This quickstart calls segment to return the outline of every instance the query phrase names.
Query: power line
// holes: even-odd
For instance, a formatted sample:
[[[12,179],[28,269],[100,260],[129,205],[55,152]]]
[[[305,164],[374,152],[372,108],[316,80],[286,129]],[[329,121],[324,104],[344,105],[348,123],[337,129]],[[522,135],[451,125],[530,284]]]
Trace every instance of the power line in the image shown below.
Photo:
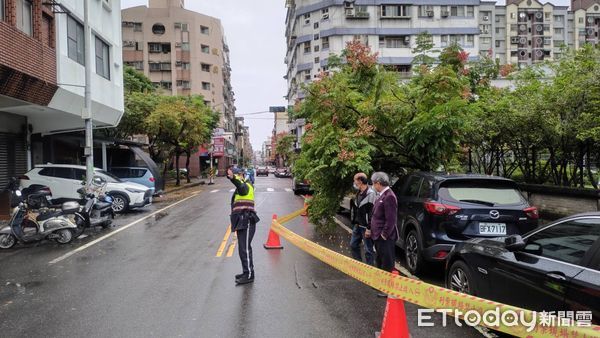
[[[236,114],[236,116],[241,116],[256,115],[269,113],[273,113],[269,111],[261,111],[259,112],[248,113],[242,114]]]

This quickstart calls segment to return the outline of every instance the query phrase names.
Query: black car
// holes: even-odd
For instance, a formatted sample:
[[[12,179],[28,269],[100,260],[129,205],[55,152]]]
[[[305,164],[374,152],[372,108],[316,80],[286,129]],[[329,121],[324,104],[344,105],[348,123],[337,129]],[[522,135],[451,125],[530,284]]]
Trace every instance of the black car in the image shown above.
[[[292,183],[292,189],[295,195],[311,195],[314,193],[313,192],[310,185],[310,181],[306,180],[301,180],[294,177],[293,176]]]
[[[562,219],[528,233],[522,237],[518,235],[488,239],[480,238],[457,244],[449,255],[446,264],[446,286],[453,290],[536,311],[592,311],[592,322],[600,325],[600,212],[576,215]]]
[[[256,171],[256,176],[269,176],[269,172],[267,167],[258,167]]]
[[[392,187],[398,199],[398,244],[405,252],[407,267],[411,272],[416,274],[429,262],[443,262],[454,245],[471,238],[484,237],[488,238],[516,234],[523,234],[537,227],[539,217],[537,208],[530,206],[514,181],[500,177],[470,174],[447,174],[419,172],[400,178]]]
[[[278,178],[291,178],[292,176],[291,170],[288,169],[290,168],[277,168],[275,172],[275,176]]]

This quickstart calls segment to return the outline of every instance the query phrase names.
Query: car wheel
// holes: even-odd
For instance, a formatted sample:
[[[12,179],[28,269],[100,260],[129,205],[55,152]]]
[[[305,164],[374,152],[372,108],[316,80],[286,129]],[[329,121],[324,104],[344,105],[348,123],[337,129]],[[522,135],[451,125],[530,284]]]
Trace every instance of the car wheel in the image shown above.
[[[464,261],[455,261],[451,266],[448,273],[447,280],[447,288],[448,288],[454,291],[471,295],[477,295],[477,294],[470,268],[466,265]]]
[[[113,199],[112,208],[115,213],[121,213],[126,212],[129,206],[129,203],[127,199],[124,195],[116,193],[117,194],[112,194],[111,196]]]
[[[16,238],[11,234],[0,234],[0,249],[9,249],[13,247],[16,243]]]
[[[60,244],[67,244],[71,242],[74,236],[72,231],[68,229],[62,229],[57,231],[54,233],[58,236],[55,240]]]
[[[405,255],[407,267],[409,271],[413,274],[418,274],[422,270],[424,263],[422,253],[422,249],[420,245],[419,237],[417,231],[413,229],[414,230],[410,230],[405,239]]]

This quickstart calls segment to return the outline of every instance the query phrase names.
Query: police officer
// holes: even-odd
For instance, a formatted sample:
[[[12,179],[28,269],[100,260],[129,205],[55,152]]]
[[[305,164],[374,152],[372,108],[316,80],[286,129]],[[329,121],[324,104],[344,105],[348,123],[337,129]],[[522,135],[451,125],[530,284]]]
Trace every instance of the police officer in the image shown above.
[[[238,243],[239,254],[242,265],[243,273],[235,276],[236,284],[245,284],[252,283],[255,278],[251,244],[256,228],[256,224],[259,220],[255,210],[254,193],[254,187],[244,179],[243,172],[240,168],[230,167],[227,171],[227,176],[236,188],[231,200],[231,205],[232,211],[230,216],[231,222],[231,230],[236,232]]]

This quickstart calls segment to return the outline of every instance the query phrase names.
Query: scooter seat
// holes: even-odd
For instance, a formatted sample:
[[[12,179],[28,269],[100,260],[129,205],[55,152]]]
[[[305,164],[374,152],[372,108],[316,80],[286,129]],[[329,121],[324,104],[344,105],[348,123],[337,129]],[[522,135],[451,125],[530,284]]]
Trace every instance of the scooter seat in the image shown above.
[[[94,209],[98,210],[102,210],[106,208],[108,208],[112,206],[112,203],[102,202],[98,202],[94,205]]]
[[[48,212],[41,214],[35,218],[39,222],[41,222],[47,220],[51,218],[57,217],[62,215],[64,214],[60,211],[56,211],[52,212]]]

